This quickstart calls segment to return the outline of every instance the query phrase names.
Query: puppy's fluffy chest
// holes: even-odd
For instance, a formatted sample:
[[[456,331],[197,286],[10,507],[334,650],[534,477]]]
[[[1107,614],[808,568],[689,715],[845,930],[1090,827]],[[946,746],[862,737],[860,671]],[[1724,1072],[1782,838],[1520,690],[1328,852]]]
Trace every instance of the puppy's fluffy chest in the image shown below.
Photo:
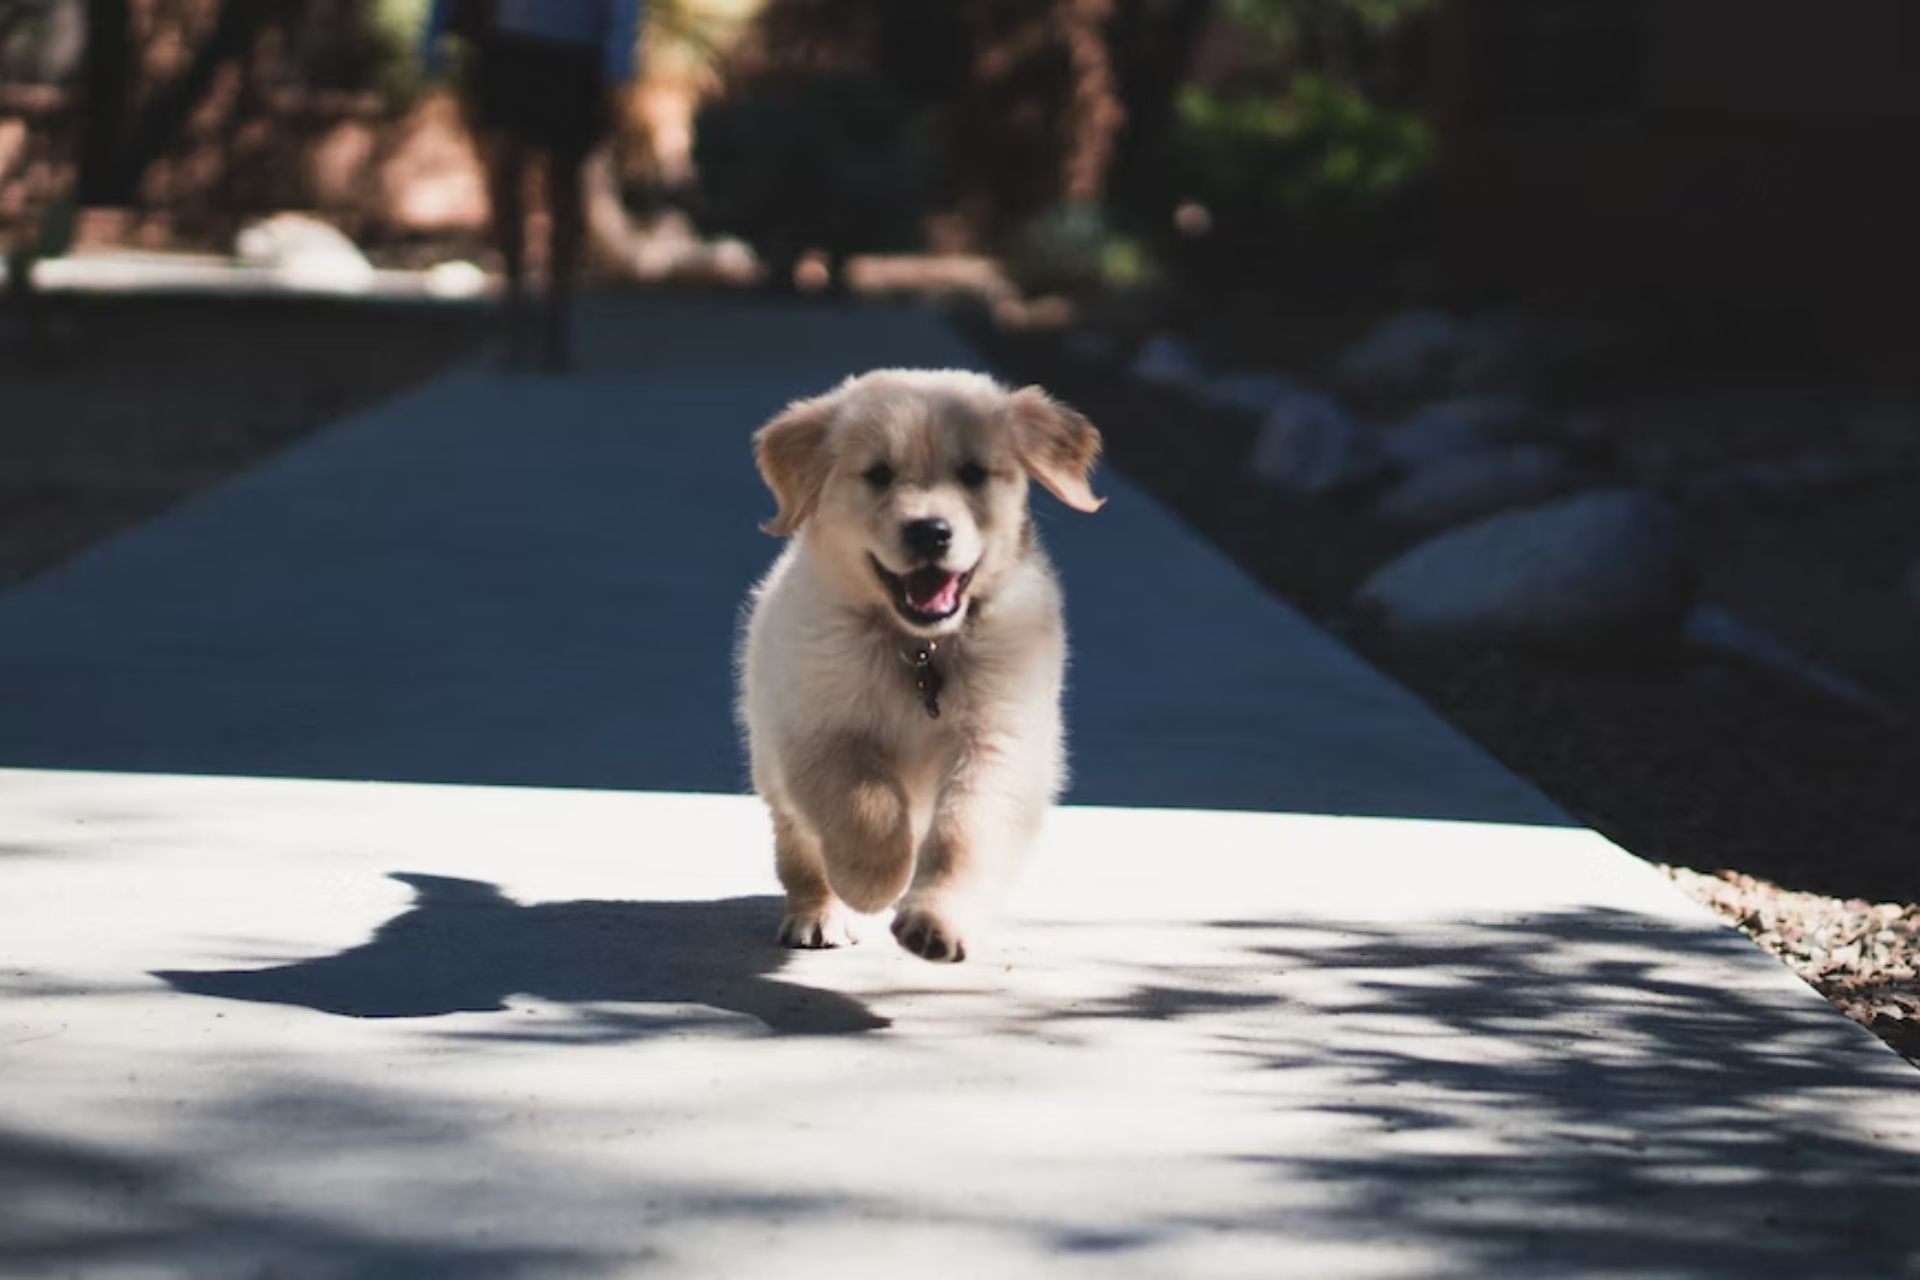
[[[933,641],[928,659],[937,675],[939,716],[932,716],[916,679],[915,662],[927,642],[910,636],[872,607],[841,599],[810,565],[803,545],[792,545],[756,594],[747,640],[747,700],[775,712],[778,722],[822,733],[850,732],[886,743],[913,756],[936,756],[956,749],[960,741],[984,729],[985,711],[1015,695],[1048,691],[1019,687],[1036,680],[1044,687],[1061,643],[1057,620],[1049,622],[1044,604],[1055,597],[1050,571],[1037,552],[1008,578],[994,600],[974,602],[979,612],[959,633]]]

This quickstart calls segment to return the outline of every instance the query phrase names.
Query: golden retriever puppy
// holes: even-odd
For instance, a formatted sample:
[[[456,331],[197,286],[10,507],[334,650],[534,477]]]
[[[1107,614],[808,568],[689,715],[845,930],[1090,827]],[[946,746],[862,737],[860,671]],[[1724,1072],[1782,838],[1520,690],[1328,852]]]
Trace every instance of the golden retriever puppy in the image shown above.
[[[1060,706],[1066,645],[1059,587],[1030,522],[1027,501],[1030,476],[1075,510],[1098,509],[1088,478],[1102,442],[1090,422],[1035,388],[1013,391],[972,372],[883,370],[855,377],[823,396],[794,403],[756,434],[756,459],[779,510],[763,528],[790,541],[752,595],[739,658],[739,715],[749,741],[755,787],[771,809],[778,874],[787,896],[779,938],[790,947],[832,947],[856,941],[854,917],[898,904],[892,930],[903,947],[930,960],[960,961],[997,885],[1032,838],[1065,779]]]

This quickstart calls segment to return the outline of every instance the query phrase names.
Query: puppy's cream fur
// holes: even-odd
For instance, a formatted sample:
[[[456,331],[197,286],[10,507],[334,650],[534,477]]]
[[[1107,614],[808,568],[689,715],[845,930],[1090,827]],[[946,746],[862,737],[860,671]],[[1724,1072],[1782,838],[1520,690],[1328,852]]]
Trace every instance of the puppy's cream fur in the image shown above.
[[[893,930],[903,946],[931,960],[960,960],[995,888],[1036,832],[1065,778],[1060,708],[1065,642],[1058,581],[1033,532],[1026,503],[1030,476],[1078,511],[1100,506],[1087,482],[1101,439],[1087,420],[1033,388],[1010,392],[985,376],[968,372],[885,370],[853,378],[828,394],[793,404],[755,435],[757,462],[780,507],[766,529],[791,540],[752,596],[740,656],[740,718],[749,738],[755,787],[773,813],[777,870],[788,897],[779,936],[793,947],[835,946],[854,941],[855,916],[898,904]],[[971,573],[951,615],[929,616],[902,584],[917,567],[940,583]],[[936,719],[916,691],[909,655],[929,641],[943,682]],[[908,524],[944,520],[951,538],[937,555],[911,543]]]

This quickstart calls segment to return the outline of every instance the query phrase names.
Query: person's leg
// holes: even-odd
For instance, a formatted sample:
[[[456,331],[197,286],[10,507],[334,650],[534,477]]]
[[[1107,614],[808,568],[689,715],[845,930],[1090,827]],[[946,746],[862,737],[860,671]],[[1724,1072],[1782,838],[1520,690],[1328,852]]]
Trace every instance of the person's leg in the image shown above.
[[[526,283],[524,191],[528,149],[524,139],[509,131],[495,130],[484,139],[483,148],[487,170],[492,227],[505,272],[503,359],[509,364],[518,364],[525,358],[530,317]]]
[[[548,151],[546,168],[550,234],[548,258],[549,280],[544,319],[542,360],[546,367],[558,372],[571,364],[571,311],[585,231],[582,183],[586,151],[578,148],[564,148]]]

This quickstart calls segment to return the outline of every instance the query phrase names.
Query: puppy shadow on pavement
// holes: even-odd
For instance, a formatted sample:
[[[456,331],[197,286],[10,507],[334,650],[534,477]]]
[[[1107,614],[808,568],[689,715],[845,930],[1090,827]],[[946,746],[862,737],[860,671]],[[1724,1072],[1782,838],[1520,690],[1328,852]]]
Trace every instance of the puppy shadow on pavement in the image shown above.
[[[771,937],[781,907],[774,896],[704,901],[579,901],[521,904],[486,882],[427,875],[395,873],[417,895],[411,907],[379,927],[369,941],[339,953],[266,968],[154,973],[181,993],[303,1007],[355,1018],[420,1018],[466,1012],[502,1012],[513,995],[582,1006],[579,1018],[548,1030],[554,1019],[515,1018],[483,1039],[594,1041],[635,1039],[706,1020],[651,1006],[700,1006],[752,1016],[777,1035],[857,1034],[890,1025],[859,1001],[842,993],[797,985],[774,976],[786,955]]]

